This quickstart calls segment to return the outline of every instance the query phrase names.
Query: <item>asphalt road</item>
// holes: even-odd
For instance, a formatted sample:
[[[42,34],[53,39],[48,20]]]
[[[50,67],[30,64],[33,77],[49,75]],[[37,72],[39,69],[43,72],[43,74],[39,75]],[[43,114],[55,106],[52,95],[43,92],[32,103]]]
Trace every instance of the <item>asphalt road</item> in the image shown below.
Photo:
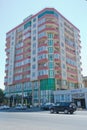
[[[58,114],[50,114],[50,112],[48,111],[44,112],[44,111],[40,112],[21,112],[23,113],[17,112],[18,113],[14,112],[15,113],[11,112],[0,112],[0,130],[87,130],[87,111],[77,111],[72,115],[62,114],[64,113]]]

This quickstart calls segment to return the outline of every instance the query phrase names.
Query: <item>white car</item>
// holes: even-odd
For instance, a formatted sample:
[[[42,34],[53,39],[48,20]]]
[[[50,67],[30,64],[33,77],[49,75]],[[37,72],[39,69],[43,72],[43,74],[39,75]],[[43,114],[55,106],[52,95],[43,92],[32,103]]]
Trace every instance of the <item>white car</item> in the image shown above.
[[[7,105],[2,105],[1,107],[0,105],[0,110],[4,109],[8,109],[11,108]]]
[[[15,109],[22,110],[26,109],[28,107],[25,105],[19,104],[15,106]]]

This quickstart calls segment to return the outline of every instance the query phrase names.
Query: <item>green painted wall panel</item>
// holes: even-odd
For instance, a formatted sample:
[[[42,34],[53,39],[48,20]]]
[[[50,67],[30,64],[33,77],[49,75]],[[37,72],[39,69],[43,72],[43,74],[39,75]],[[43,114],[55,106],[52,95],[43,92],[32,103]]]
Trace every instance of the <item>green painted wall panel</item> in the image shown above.
[[[55,79],[53,78],[50,78],[46,79],[40,80],[40,90],[55,90]]]

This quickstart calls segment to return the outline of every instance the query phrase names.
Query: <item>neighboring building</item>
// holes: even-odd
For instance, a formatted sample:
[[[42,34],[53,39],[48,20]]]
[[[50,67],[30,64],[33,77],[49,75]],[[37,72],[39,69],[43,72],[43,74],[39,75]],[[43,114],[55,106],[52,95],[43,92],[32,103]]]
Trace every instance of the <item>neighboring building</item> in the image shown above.
[[[82,108],[86,108],[87,110],[87,88],[80,88],[80,89],[66,90],[64,90],[54,91],[54,100],[55,104],[57,102],[75,102],[77,106],[77,107]]]
[[[83,76],[83,83],[85,88],[87,88],[87,76]]]
[[[6,74],[5,79],[5,92],[7,97],[12,96],[16,97],[16,95],[22,95],[22,99],[24,97],[30,100],[31,99],[27,97],[31,97],[32,102],[33,106],[36,102],[36,104],[44,102],[53,102],[53,91],[56,90],[80,88],[82,87],[81,65],[80,59],[81,59],[80,53],[81,51],[80,30],[77,28],[59,13],[56,9],[52,8],[46,8],[34,15],[32,15],[28,17],[18,26],[14,28],[6,34],[6,50],[5,48],[7,58],[6,59],[6,63],[5,70]]]

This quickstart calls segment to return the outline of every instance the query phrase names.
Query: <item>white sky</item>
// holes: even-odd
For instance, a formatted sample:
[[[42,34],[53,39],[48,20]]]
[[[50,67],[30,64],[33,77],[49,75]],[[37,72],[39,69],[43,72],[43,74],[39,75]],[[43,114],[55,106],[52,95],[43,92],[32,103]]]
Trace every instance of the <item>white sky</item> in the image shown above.
[[[0,88],[4,89],[4,85],[5,67],[5,57],[6,59],[5,52],[5,46],[6,40],[5,42],[6,36],[6,32],[7,32],[19,24],[23,21],[23,19],[32,14],[36,14],[39,11],[46,7],[52,7],[56,9],[72,23],[78,28],[79,28],[81,37],[81,44],[82,48],[81,53],[82,69],[83,69],[82,73],[85,77],[87,74],[87,1],[85,0],[0,0],[0,35],[0,65],[1,63],[0,72]]]

